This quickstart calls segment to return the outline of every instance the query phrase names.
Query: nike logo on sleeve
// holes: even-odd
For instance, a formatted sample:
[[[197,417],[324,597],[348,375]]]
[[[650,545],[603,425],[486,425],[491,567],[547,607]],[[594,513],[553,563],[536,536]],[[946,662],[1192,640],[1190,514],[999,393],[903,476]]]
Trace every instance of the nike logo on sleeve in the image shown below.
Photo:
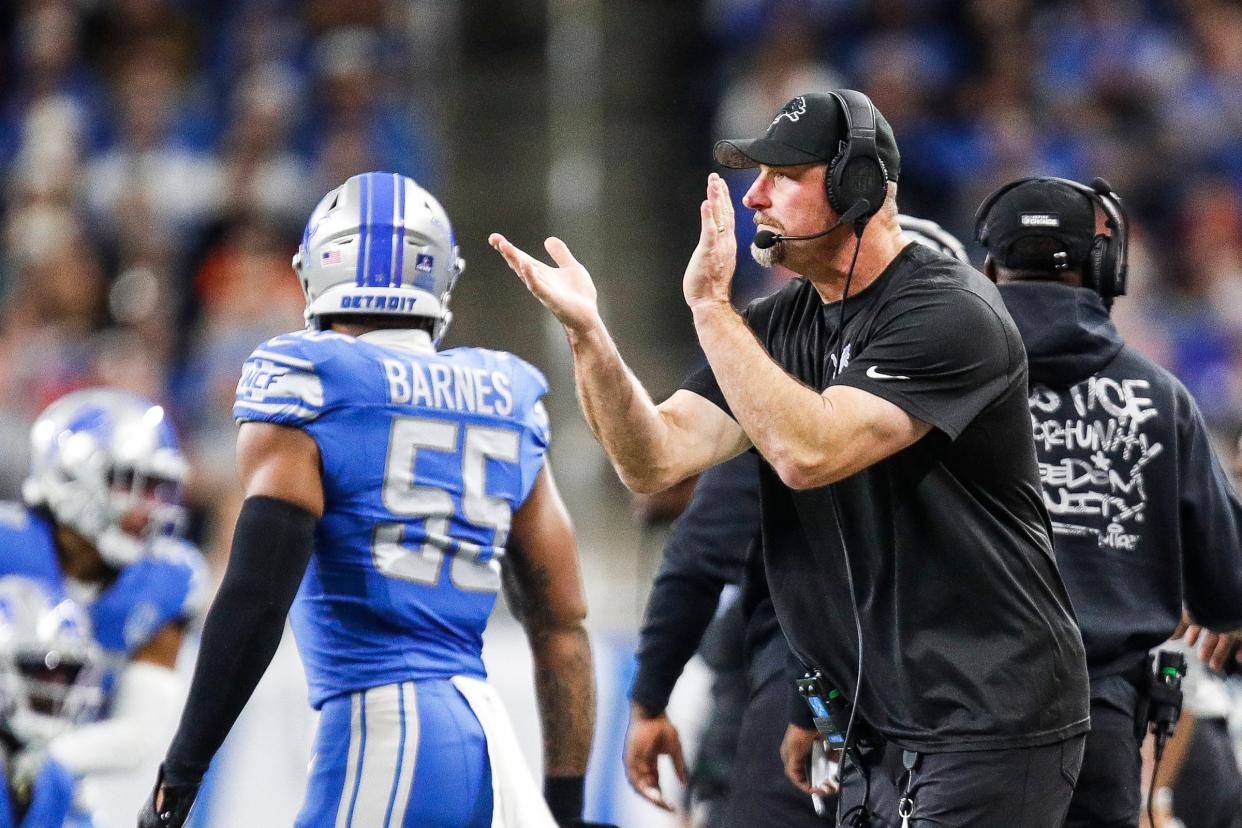
[[[899,375],[894,375],[883,373],[875,366],[873,365],[866,370],[866,376],[873,379],[883,380],[884,379],[909,380],[909,376]]]

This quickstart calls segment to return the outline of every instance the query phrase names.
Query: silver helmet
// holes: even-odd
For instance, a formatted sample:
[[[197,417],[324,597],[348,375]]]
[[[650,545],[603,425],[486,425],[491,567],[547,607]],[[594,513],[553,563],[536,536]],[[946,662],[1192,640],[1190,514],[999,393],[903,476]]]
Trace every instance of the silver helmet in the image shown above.
[[[19,576],[0,577],[0,721],[11,736],[24,745],[45,743],[71,727],[97,718],[103,701],[101,654],[92,637],[89,617],[79,605],[70,599],[55,595],[39,581]]]
[[[902,232],[912,240],[941,253],[957,259],[963,263],[969,264],[969,258],[962,242],[934,221],[918,218],[904,214],[899,214],[898,221]]]
[[[157,536],[179,533],[183,520],[182,491],[189,468],[165,409],[135,394],[107,388],[76,391],[57,400],[38,417],[31,430],[31,468],[22,488],[24,502],[33,507],[46,507],[57,522],[76,531],[91,541],[108,564],[119,569],[139,559]],[[143,514],[137,525],[126,525],[137,509]]]
[[[437,200],[410,178],[394,173],[372,172],[352,177],[323,197],[310,216],[293,263],[307,300],[305,315],[309,327],[321,329],[323,317],[347,314],[384,314],[428,317],[434,321],[433,340],[440,341],[451,319],[448,305],[453,288],[464,267],[447,214]]]

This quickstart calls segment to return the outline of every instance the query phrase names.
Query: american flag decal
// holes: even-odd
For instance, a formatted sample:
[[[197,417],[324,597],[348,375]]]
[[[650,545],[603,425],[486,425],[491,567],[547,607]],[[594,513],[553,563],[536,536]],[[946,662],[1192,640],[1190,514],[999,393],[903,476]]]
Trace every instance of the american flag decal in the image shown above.
[[[326,251],[321,254],[321,264],[326,265],[331,265],[340,264],[342,260],[340,249],[333,249],[335,250]]]

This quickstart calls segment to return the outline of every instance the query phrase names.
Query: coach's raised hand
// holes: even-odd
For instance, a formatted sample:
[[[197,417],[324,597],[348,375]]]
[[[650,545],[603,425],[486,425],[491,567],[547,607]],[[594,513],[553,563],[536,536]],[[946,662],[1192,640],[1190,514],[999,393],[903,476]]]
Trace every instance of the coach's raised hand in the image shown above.
[[[556,263],[556,267],[541,262],[514,245],[498,232],[489,235],[489,244],[499,252],[533,295],[557,317],[571,335],[585,333],[600,323],[597,301],[597,291],[588,271],[578,262],[564,242],[555,237],[546,238],[544,247]]]
[[[732,280],[736,266],[737,252],[734,212],[727,185],[718,174],[710,173],[705,198],[700,207],[701,231],[699,240],[685,271],[683,279],[683,292],[687,305],[692,309],[701,304],[722,303],[729,306]]]

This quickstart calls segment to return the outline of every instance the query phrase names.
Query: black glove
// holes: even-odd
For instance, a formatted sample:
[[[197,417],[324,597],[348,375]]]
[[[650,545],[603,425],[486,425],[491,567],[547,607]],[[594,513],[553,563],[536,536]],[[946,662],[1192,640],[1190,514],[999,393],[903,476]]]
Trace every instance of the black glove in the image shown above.
[[[165,780],[163,764],[161,764],[155,786],[151,795],[138,815],[138,828],[181,828],[186,822],[201,783],[183,784],[171,784]],[[156,799],[162,788],[163,794],[162,806],[158,813],[155,807]]]

